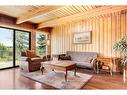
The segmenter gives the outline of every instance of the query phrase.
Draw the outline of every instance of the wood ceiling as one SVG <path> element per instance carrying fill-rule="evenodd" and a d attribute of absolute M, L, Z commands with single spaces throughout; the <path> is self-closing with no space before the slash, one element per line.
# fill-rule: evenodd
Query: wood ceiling
<path fill-rule="evenodd" d="M 89 5 L 80 5 L 74 6 L 76 5 L 64 6 L 43 5 L 39 6 L 40 5 L 34 6 L 31 5 L 27 6 L 18 6 L 14 5 L 16 6 L 0 6 L 0 13 L 3 14 L 13 17 L 17 18 L 16 24 L 20 24 L 28 21 L 33 23 L 38 24 L 38 29 L 48 27 L 53 27 L 62 24 L 66 24 L 64 23 L 79 21 L 88 18 L 105 14 L 117 12 L 127 9 L 127 6 L 111 6 Z"/>

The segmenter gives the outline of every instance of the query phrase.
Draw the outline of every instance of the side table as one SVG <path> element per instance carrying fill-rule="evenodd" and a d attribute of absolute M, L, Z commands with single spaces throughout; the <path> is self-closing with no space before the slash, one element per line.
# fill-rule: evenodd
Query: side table
<path fill-rule="evenodd" d="M 111 77 L 113 73 L 113 58 L 109 58 L 99 57 L 97 59 L 97 72 L 98 74 L 100 70 L 101 72 L 101 70 L 110 72 Z"/>

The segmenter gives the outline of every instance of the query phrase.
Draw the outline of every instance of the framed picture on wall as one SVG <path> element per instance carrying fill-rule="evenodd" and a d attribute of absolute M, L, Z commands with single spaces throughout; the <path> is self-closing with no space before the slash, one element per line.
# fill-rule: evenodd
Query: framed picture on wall
<path fill-rule="evenodd" d="M 87 44 L 91 43 L 92 39 L 92 35 L 91 32 L 93 31 L 87 31 L 83 32 L 75 32 L 73 35 L 73 43 L 78 44 L 84 44 L 82 43 Z"/>

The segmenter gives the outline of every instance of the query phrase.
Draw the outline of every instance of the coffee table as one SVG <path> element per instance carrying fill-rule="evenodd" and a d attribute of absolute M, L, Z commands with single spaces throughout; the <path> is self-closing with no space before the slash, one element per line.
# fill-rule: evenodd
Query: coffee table
<path fill-rule="evenodd" d="M 74 76 L 76 76 L 76 64 L 72 61 L 44 61 L 46 62 L 41 62 L 41 68 L 40 69 L 42 72 L 43 75 L 43 70 L 46 69 L 51 69 L 52 71 L 57 70 L 65 71 L 65 81 L 67 81 L 67 71 L 72 70 L 74 70 Z"/>

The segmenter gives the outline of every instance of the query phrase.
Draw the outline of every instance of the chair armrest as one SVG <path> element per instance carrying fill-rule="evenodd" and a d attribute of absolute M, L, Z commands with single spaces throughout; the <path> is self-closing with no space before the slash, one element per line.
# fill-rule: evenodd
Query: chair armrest
<path fill-rule="evenodd" d="M 22 57 L 21 56 L 20 61 L 26 61 L 31 62 L 32 61 L 31 58 L 27 57 Z"/>
<path fill-rule="evenodd" d="M 127 60 L 122 60 L 120 61 L 123 68 L 124 69 L 126 69 L 127 61 Z"/>
<path fill-rule="evenodd" d="M 31 58 L 27 57 L 26 61 L 31 62 L 32 62 Z"/>
<path fill-rule="evenodd" d="M 96 64 L 97 61 L 96 58 L 93 58 L 90 63 L 92 64 Z"/>
<path fill-rule="evenodd" d="M 94 57 L 91 61 L 92 66 L 93 64 L 93 70 L 95 74 L 97 71 L 97 67 L 98 63 L 97 65 L 97 59 L 95 58 Z"/>

